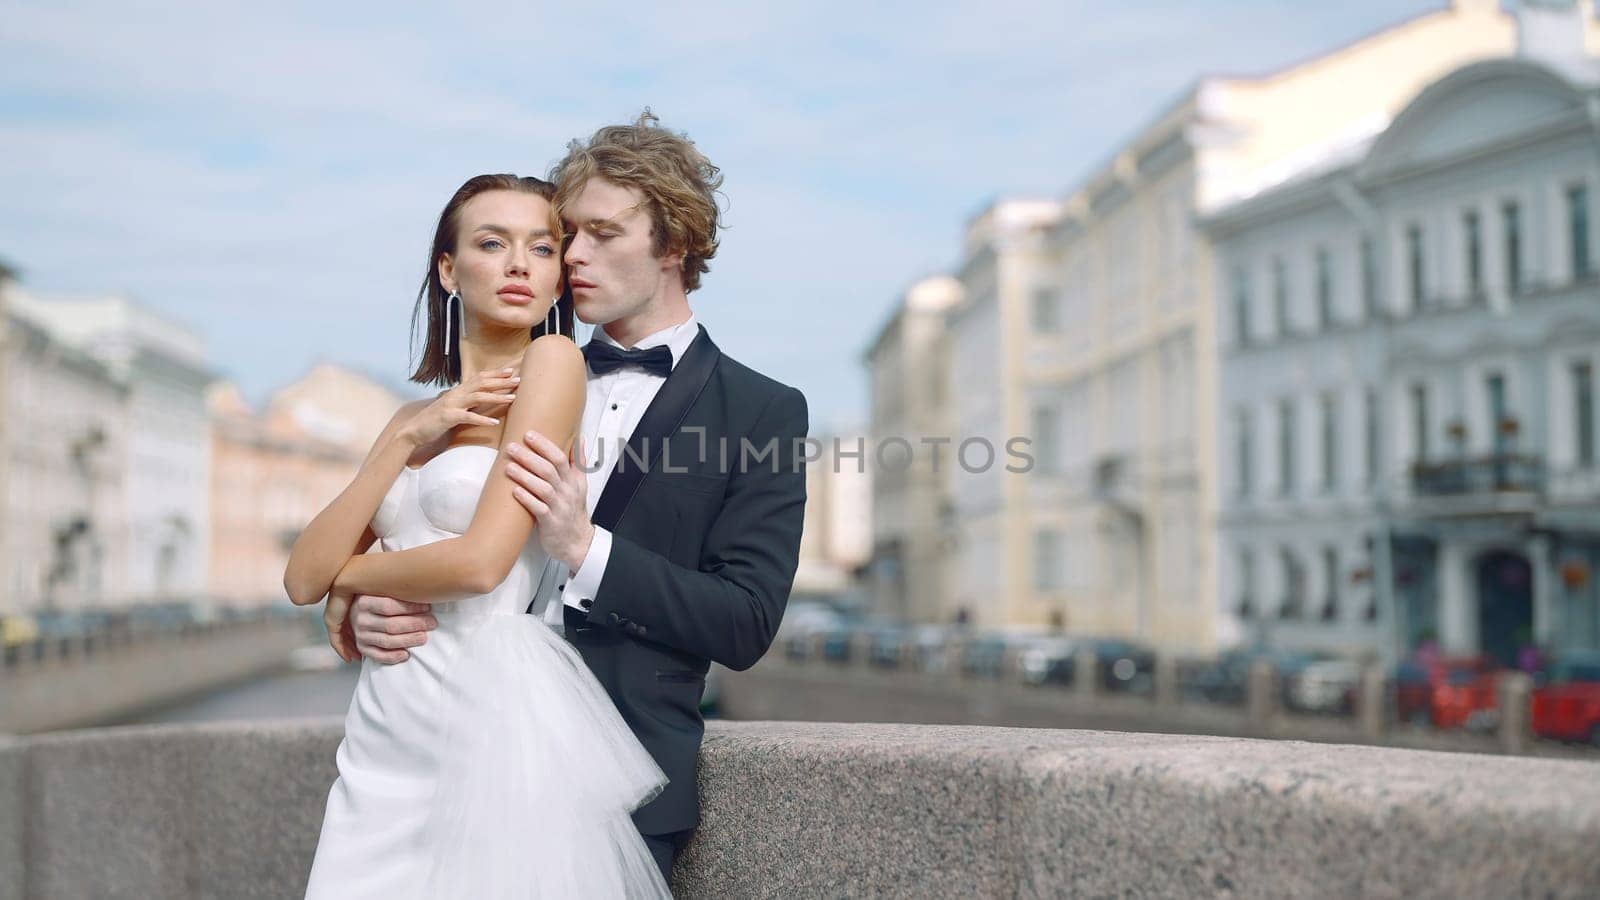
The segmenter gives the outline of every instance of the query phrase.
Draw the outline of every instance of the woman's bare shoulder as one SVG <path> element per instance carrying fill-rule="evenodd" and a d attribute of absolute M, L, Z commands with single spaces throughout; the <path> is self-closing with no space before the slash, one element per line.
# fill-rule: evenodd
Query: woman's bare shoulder
<path fill-rule="evenodd" d="M 522 373 L 524 377 L 535 374 L 545 379 L 558 378 L 565 380 L 575 377 L 580 380 L 586 379 L 586 364 L 582 351 L 571 338 L 560 335 L 544 335 L 534 340 L 525 350 L 522 362 Z"/>

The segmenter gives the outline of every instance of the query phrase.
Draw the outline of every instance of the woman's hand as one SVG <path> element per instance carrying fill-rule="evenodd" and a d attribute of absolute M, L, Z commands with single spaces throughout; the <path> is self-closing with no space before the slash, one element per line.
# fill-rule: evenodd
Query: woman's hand
<path fill-rule="evenodd" d="M 352 595 L 335 587 L 330 591 L 326 601 L 324 613 L 324 622 L 331 646 L 344 662 L 358 662 L 361 658 L 350 619 Z"/>
<path fill-rule="evenodd" d="M 423 446 L 441 438 L 451 430 L 466 425 L 499 426 L 499 420 L 482 414 L 486 411 L 509 406 L 515 399 L 515 391 L 520 381 L 515 369 L 510 367 L 497 371 L 482 372 L 441 393 L 438 398 L 413 416 L 399 432 L 398 436 L 416 446 Z"/>

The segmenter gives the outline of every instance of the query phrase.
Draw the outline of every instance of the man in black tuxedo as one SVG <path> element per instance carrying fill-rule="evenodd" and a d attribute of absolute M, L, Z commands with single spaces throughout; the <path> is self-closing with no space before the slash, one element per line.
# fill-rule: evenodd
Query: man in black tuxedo
<path fill-rule="evenodd" d="M 718 171 L 685 137 L 660 128 L 648 113 L 631 125 L 604 127 L 585 144 L 575 142 L 555 171 L 556 203 L 569 241 L 565 253 L 574 313 L 598 328 L 584 350 L 590 370 L 584 420 L 571 457 L 545 436 L 530 432 L 511 452 L 517 497 L 537 519 L 539 541 L 567 577 L 546 578 L 530 607 L 563 630 L 671 782 L 661 795 L 635 812 L 634 819 L 665 876 L 699 819 L 695 766 L 704 728 L 699 706 L 710 661 L 741 671 L 755 664 L 773 642 L 796 571 L 805 498 L 800 446 L 808 430 L 807 403 L 799 391 L 760 374 L 722 354 L 686 304 L 716 248 Z M 359 647 L 364 639 L 379 648 L 415 646 L 419 634 L 386 635 L 380 602 L 359 598 L 353 620 Z"/>

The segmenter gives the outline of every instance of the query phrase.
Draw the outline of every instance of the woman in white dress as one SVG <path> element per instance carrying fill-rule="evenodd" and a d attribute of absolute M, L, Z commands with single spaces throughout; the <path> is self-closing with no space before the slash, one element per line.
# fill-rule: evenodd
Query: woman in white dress
<path fill-rule="evenodd" d="M 339 776 L 330 793 L 306 896 L 320 898 L 670 897 L 670 893 L 629 814 L 659 793 L 667 781 L 575 651 L 537 616 L 524 614 L 546 562 L 530 516 L 513 496 L 502 447 L 532 429 L 570 449 L 581 418 L 587 368 L 571 337 L 571 302 L 558 302 L 563 290 L 561 226 L 552 207 L 553 186 L 538 179 L 498 175 L 469 179 L 441 213 L 413 320 L 426 312 L 427 340 L 414 381 L 454 386 L 434 400 L 409 404 L 394 415 L 350 485 L 306 527 L 291 552 L 284 582 L 293 602 L 310 605 L 328 596 L 330 620 L 337 622 L 355 594 L 376 594 L 425 605 L 436 629 L 398 665 L 364 660 L 337 756 Z M 351 661 L 360 657 L 349 642 L 340 652 Z"/>

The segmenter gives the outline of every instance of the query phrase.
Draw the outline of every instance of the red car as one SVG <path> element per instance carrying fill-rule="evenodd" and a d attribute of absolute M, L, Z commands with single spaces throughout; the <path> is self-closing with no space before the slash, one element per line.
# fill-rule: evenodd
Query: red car
<path fill-rule="evenodd" d="M 1426 663 L 1413 659 L 1402 663 L 1397 669 L 1395 679 L 1398 718 L 1403 721 L 1430 724 L 1440 729 L 1462 727 L 1485 729 L 1493 727 L 1498 715 L 1496 680 L 1501 668 L 1495 660 L 1481 656 L 1439 658 Z"/>
<path fill-rule="evenodd" d="M 1551 666 L 1547 682 L 1533 691 L 1531 699 L 1531 723 L 1533 732 L 1540 737 L 1569 741 L 1587 741 L 1600 748 L 1600 650 L 1561 654 Z"/>

